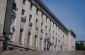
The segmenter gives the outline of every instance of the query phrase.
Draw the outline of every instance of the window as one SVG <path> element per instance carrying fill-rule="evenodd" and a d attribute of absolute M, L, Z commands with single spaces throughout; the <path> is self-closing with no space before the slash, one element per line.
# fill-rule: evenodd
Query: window
<path fill-rule="evenodd" d="M 42 46 L 42 38 L 40 38 L 40 49 Z"/>
<path fill-rule="evenodd" d="M 20 34 L 19 39 L 20 45 L 22 41 L 22 36 L 23 30 L 20 29 Z"/>
<path fill-rule="evenodd" d="M 29 22 L 31 22 L 32 16 L 31 14 L 29 17 Z"/>
<path fill-rule="evenodd" d="M 41 23 L 41 28 L 43 25 L 43 23 Z"/>
<path fill-rule="evenodd" d="M 54 40 L 54 35 L 53 38 Z"/>
<path fill-rule="evenodd" d="M 36 30 L 38 30 L 38 19 L 36 19 Z"/>
<path fill-rule="evenodd" d="M 63 37 L 64 39 L 64 34 Z"/>
<path fill-rule="evenodd" d="M 17 6 L 16 8 L 16 3 L 13 3 L 12 6 L 12 11 L 13 9 L 16 10 Z"/>
<path fill-rule="evenodd" d="M 32 19 L 32 15 L 30 15 L 29 18 L 29 26 L 33 27 L 32 26 L 31 19 Z"/>
<path fill-rule="evenodd" d="M 25 11 L 26 10 L 22 9 L 22 15 L 24 15 Z"/>
<path fill-rule="evenodd" d="M 35 48 L 37 48 L 37 36 L 35 36 L 35 42 L 34 40 Z"/>
<path fill-rule="evenodd" d="M 45 33 L 47 36 L 47 25 L 45 28 Z"/>
<path fill-rule="evenodd" d="M 42 18 L 44 14 L 42 11 Z"/>
<path fill-rule="evenodd" d="M 56 45 L 57 43 L 57 37 L 56 39 Z"/>
<path fill-rule="evenodd" d="M 27 43 L 30 44 L 30 37 L 31 33 L 28 33 L 28 38 Z"/>
<path fill-rule="evenodd" d="M 30 9 L 31 10 L 32 10 L 33 4 L 31 2 Z"/>
<path fill-rule="evenodd" d="M 38 14 L 38 9 L 39 11 L 38 7 L 36 10 L 36 14 Z"/>
<path fill-rule="evenodd" d="M 47 26 L 45 26 L 45 27 L 47 31 Z"/>
<path fill-rule="evenodd" d="M 49 31 L 50 33 L 50 28 Z"/>
<path fill-rule="evenodd" d="M 60 42 L 60 39 L 57 41 Z"/>
<path fill-rule="evenodd" d="M 25 23 L 26 21 L 26 17 L 21 17 L 21 21 Z"/>
<path fill-rule="evenodd" d="M 46 23 L 47 21 L 47 16 L 46 18 Z"/>
<path fill-rule="evenodd" d="M 53 33 L 54 35 L 54 30 Z"/>
<path fill-rule="evenodd" d="M 43 32 L 43 30 L 41 29 L 42 34 Z"/>
<path fill-rule="evenodd" d="M 38 20 L 37 18 L 36 21 L 36 25 L 37 27 Z"/>
<path fill-rule="evenodd" d="M 23 4 L 25 4 L 25 1 L 27 0 L 23 0 Z"/>

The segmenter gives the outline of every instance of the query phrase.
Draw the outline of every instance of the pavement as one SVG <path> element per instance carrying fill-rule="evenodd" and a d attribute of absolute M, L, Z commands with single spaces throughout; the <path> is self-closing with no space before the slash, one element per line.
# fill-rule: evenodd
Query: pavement
<path fill-rule="evenodd" d="M 6 51 L 1 54 L 0 55 L 85 55 L 85 51 Z"/>

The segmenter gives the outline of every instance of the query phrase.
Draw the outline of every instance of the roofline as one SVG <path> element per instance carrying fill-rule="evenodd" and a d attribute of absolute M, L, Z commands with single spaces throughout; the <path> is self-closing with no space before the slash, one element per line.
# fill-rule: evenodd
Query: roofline
<path fill-rule="evenodd" d="M 69 32 L 68 31 L 68 30 L 57 17 L 47 8 L 44 4 L 42 4 L 44 3 L 39 0 L 35 0 L 39 3 L 39 6 L 40 4 L 42 8 L 52 17 L 53 17 L 54 20 L 57 21 L 58 24 L 65 29 L 65 31 Z"/>

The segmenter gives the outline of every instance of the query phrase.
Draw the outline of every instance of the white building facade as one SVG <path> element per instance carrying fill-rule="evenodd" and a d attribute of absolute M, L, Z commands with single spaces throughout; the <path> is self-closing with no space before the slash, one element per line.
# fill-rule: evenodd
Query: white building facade
<path fill-rule="evenodd" d="M 4 31 L 3 29 L 4 34 L 2 34 L 10 39 L 10 41 L 7 41 L 11 44 L 18 46 L 20 46 L 36 50 L 42 51 L 46 49 L 50 50 L 51 51 L 59 50 L 66 51 L 74 51 L 75 49 L 75 36 L 76 36 L 74 32 L 73 31 L 69 31 L 58 19 L 58 18 L 53 15 L 55 14 L 51 14 L 53 13 L 40 1 L 36 0 L 9 0 L 8 2 L 7 0 L 7 5 L 5 17 L 4 22 L 4 27 L 3 25 Z M 14 49 L 18 49 L 15 47 L 11 46 Z M 9 49 L 10 46 L 7 46 L 8 48 L 6 49 Z"/>

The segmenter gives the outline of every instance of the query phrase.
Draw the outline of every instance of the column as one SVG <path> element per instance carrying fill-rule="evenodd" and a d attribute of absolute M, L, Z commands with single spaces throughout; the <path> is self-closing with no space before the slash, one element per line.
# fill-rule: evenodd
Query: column
<path fill-rule="evenodd" d="M 28 36 L 29 24 L 29 19 L 30 7 L 30 2 L 27 0 L 25 2 L 25 8 L 24 6 L 25 10 L 25 15 L 23 16 L 26 16 L 26 20 L 23 33 L 22 38 L 22 43 L 23 45 L 27 45 L 28 44 L 27 39 L 28 41 Z M 23 3 L 23 5 L 24 5 L 24 4 Z"/>
<path fill-rule="evenodd" d="M 36 13 L 36 7 L 34 5 L 32 8 L 32 30 L 30 38 L 30 47 L 34 48 L 34 44 L 35 34 L 35 25 Z"/>
<path fill-rule="evenodd" d="M 38 11 L 38 18 L 37 16 L 38 20 L 39 23 L 37 24 L 39 25 L 38 28 L 39 28 L 38 33 L 38 43 L 37 44 L 38 50 L 41 50 L 40 47 L 41 42 L 40 44 L 40 38 L 42 37 L 41 34 L 41 30 L 42 26 L 41 28 L 42 17 L 41 19 L 42 14 L 41 11 Z"/>
<path fill-rule="evenodd" d="M 23 2 L 22 4 L 23 0 L 15 0 L 15 1 L 17 5 L 16 4 L 17 8 L 16 16 L 15 23 L 15 31 L 13 35 L 14 35 L 12 39 L 14 43 L 18 43 L 17 44 L 19 43 L 19 39 L 20 27 L 21 15 L 22 10 L 22 6 Z"/>

